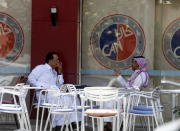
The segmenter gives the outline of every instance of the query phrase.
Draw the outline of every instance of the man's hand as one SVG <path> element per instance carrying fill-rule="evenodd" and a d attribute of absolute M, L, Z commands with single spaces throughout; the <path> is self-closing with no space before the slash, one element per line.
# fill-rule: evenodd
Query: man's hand
<path fill-rule="evenodd" d="M 121 75 L 121 72 L 118 70 L 114 70 L 114 74 L 117 76 Z"/>
<path fill-rule="evenodd" d="M 42 91 L 41 90 L 42 90 L 44 89 L 40 89 L 38 90 L 42 92 L 41 93 L 44 95 L 48 92 L 45 91 Z"/>
<path fill-rule="evenodd" d="M 47 93 L 43 92 L 41 93 L 44 95 Z"/>
<path fill-rule="evenodd" d="M 62 74 L 62 62 L 58 62 L 60 63 L 57 63 L 57 70 L 58 74 Z"/>

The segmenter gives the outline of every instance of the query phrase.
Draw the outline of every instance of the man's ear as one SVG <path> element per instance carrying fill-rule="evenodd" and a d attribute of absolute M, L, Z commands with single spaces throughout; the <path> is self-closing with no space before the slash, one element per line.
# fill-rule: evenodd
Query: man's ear
<path fill-rule="evenodd" d="M 52 60 L 49 60 L 47 64 L 50 64 L 51 66 Z"/>

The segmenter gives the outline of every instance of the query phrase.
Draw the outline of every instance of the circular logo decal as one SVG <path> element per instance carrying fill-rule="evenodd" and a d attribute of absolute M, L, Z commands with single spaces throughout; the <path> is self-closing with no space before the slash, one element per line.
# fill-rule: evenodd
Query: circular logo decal
<path fill-rule="evenodd" d="M 177 69 L 180 69 L 180 19 L 176 19 L 178 20 L 173 21 L 166 29 L 163 36 L 163 43 L 162 45 L 163 53 L 166 59 L 170 64 L 171 65 Z"/>
<path fill-rule="evenodd" d="M 1 13 L 0 11 L 0 65 L 8 64 L 8 63 L 13 61 L 17 59 L 22 50 L 24 45 L 24 41 L 23 32 L 21 27 L 17 21 L 12 17 L 4 13 Z"/>
<path fill-rule="evenodd" d="M 144 50 L 145 46 L 145 37 L 142 29 L 138 23 L 135 20 L 128 16 L 124 15 L 111 15 L 102 19 L 95 27 L 92 32 L 91 37 L 91 45 L 94 57 L 96 58 L 99 63 L 108 68 L 113 69 L 118 69 L 129 68 L 131 65 L 131 60 L 133 56 L 137 56 L 142 54 Z"/>

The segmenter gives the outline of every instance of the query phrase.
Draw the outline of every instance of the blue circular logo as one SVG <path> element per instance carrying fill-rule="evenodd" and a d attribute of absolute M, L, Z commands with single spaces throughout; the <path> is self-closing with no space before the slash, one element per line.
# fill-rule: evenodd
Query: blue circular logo
<path fill-rule="evenodd" d="M 178 19 L 169 24 L 164 33 L 163 38 L 163 43 L 162 45 L 163 53 L 165 57 L 169 64 L 176 68 L 176 69 L 180 69 L 180 19 Z"/>
<path fill-rule="evenodd" d="M 91 45 L 93 53 L 94 56 L 99 63 L 105 67 L 112 69 L 118 69 L 129 68 L 131 65 L 131 60 L 133 56 L 141 55 L 143 53 L 145 46 L 145 39 L 143 31 L 139 24 L 132 18 L 128 16 L 124 15 L 117 14 L 115 15 L 111 15 L 104 18 L 97 23 L 92 32 L 91 37 Z"/>

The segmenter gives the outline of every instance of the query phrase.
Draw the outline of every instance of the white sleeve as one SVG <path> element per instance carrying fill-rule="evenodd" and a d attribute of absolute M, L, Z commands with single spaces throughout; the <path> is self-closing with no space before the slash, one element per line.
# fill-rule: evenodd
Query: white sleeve
<path fill-rule="evenodd" d="M 132 87 L 138 90 L 140 90 L 140 89 L 142 86 L 145 80 L 144 81 L 145 77 L 145 75 L 142 71 L 136 78 L 134 81 L 134 84 L 133 82 Z"/>
<path fill-rule="evenodd" d="M 128 88 L 133 88 L 137 90 L 141 90 L 140 89 L 142 86 L 145 80 L 144 81 L 145 76 L 143 75 L 145 75 L 142 71 L 136 78 L 133 83 L 131 87 L 129 85 L 129 84 L 121 75 L 117 77 L 117 80 L 122 87 Z"/>
<path fill-rule="evenodd" d="M 130 85 L 128 83 L 120 74 L 117 78 L 118 83 L 123 87 L 126 88 Z"/>
<path fill-rule="evenodd" d="M 42 87 L 40 86 L 45 87 L 47 86 L 45 83 L 38 81 L 39 76 L 41 75 L 43 71 L 40 67 L 41 66 L 38 66 L 34 68 L 28 77 L 28 82 L 31 86 L 36 87 Z"/>
<path fill-rule="evenodd" d="M 58 85 L 56 86 L 61 87 L 64 83 L 63 75 L 58 75 Z"/>

